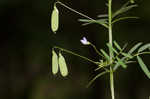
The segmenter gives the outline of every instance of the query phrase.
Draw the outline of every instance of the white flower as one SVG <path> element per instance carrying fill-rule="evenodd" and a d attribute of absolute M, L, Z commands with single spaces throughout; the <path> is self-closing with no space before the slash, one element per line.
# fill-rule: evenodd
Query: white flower
<path fill-rule="evenodd" d="M 87 40 L 85 37 L 82 37 L 84 38 L 79 41 L 84 45 L 89 45 L 91 43 L 88 41 Z"/>

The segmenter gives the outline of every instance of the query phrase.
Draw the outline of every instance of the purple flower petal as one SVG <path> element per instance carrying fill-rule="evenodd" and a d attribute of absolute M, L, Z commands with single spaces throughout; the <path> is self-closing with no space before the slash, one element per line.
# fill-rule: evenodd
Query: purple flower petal
<path fill-rule="evenodd" d="M 85 37 L 82 37 L 84 38 L 79 41 L 84 45 L 89 45 L 91 43 L 88 41 L 87 40 Z"/>

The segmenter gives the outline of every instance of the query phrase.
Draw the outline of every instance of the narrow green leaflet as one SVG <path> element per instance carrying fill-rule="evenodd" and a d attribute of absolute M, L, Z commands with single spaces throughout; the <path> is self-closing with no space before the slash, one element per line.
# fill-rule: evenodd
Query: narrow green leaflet
<path fill-rule="evenodd" d="M 88 88 L 95 80 L 101 76 L 105 75 L 105 74 L 109 72 L 105 71 L 103 72 L 102 72 L 97 75 L 90 81 L 86 87 Z"/>
<path fill-rule="evenodd" d="M 59 25 L 59 12 L 55 4 L 54 7 L 54 8 L 52 12 L 51 19 L 51 28 L 54 33 L 56 33 L 57 29 L 58 31 Z"/>
<path fill-rule="evenodd" d="M 118 64 L 120 64 L 123 68 L 127 68 L 127 66 L 121 59 L 117 57 Z"/>
<path fill-rule="evenodd" d="M 115 62 L 117 63 L 115 64 L 113 70 L 115 71 L 120 67 L 120 63 L 119 62 Z M 123 61 L 125 60 L 125 57 L 124 57 L 119 60 Z"/>
<path fill-rule="evenodd" d="M 98 68 L 95 69 L 95 71 L 100 70 L 98 69 L 104 68 L 110 65 L 111 64 L 107 61 L 102 62 L 104 61 L 101 62 L 99 63 Z"/>
<path fill-rule="evenodd" d="M 115 41 L 114 40 L 114 45 L 117 46 L 115 47 L 121 51 L 122 50 L 119 44 Z"/>
<path fill-rule="evenodd" d="M 113 18 L 117 16 L 130 10 L 133 8 L 137 7 L 137 5 L 135 3 L 134 5 L 124 6 L 122 7 L 113 14 L 112 17 Z"/>
<path fill-rule="evenodd" d="M 60 72 L 63 77 L 66 77 L 68 75 L 68 71 L 65 59 L 62 55 L 63 54 L 59 53 L 59 64 Z"/>
<path fill-rule="evenodd" d="M 138 43 L 130 49 L 128 53 L 131 54 L 138 48 L 142 45 L 142 42 Z"/>
<path fill-rule="evenodd" d="M 95 23 L 99 24 L 107 28 L 108 28 L 107 21 L 109 19 L 102 19 L 92 20 L 84 19 L 80 19 L 77 21 L 84 22 L 83 26 L 84 25 L 87 25 Z"/>
<path fill-rule="evenodd" d="M 113 52 L 115 52 L 117 55 L 118 53 L 115 48 L 114 48 L 109 44 L 111 43 L 107 43 L 108 48 Z"/>
<path fill-rule="evenodd" d="M 126 64 L 136 63 L 136 61 L 127 61 Z"/>
<path fill-rule="evenodd" d="M 100 15 L 96 16 L 100 18 L 107 17 L 108 17 L 108 14 L 102 14 Z"/>
<path fill-rule="evenodd" d="M 107 19 L 101 19 L 95 20 L 83 19 L 79 19 L 78 21 L 82 22 L 91 23 L 89 24 L 96 23 L 105 24 Z"/>
<path fill-rule="evenodd" d="M 112 25 L 113 24 L 117 22 L 129 19 L 138 19 L 140 17 L 122 17 L 117 19 L 116 19 L 112 21 Z"/>
<path fill-rule="evenodd" d="M 101 51 L 105 58 L 109 61 L 110 59 L 109 55 L 102 49 L 99 51 Z"/>
<path fill-rule="evenodd" d="M 55 51 L 53 49 L 52 52 L 52 73 L 55 75 L 58 71 L 58 57 Z"/>
<path fill-rule="evenodd" d="M 140 66 L 143 71 L 147 76 L 150 80 L 150 72 L 145 64 L 141 58 L 142 57 L 137 56 L 137 59 Z"/>
<path fill-rule="evenodd" d="M 127 42 L 126 45 L 125 43 L 121 51 L 123 51 L 127 48 L 128 44 Z"/>
<path fill-rule="evenodd" d="M 141 52 L 145 50 L 150 48 L 150 43 L 149 43 L 147 44 L 146 44 L 140 48 L 139 48 L 138 52 Z"/>
<path fill-rule="evenodd" d="M 130 0 L 131 3 L 135 3 L 135 1 L 134 0 Z"/>
<path fill-rule="evenodd" d="M 132 57 L 133 59 L 133 56 L 127 53 L 122 52 L 121 54 L 126 57 L 131 59 Z"/>

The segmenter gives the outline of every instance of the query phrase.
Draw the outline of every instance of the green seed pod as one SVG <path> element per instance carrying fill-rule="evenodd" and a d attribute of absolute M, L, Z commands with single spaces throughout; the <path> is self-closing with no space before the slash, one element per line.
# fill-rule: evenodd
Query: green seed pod
<path fill-rule="evenodd" d="M 65 59 L 62 55 L 63 54 L 59 53 L 59 64 L 60 72 L 63 77 L 66 77 L 68 75 L 68 71 Z"/>
<path fill-rule="evenodd" d="M 52 52 L 52 73 L 55 75 L 58 71 L 58 57 L 55 51 L 53 49 Z"/>
<path fill-rule="evenodd" d="M 55 4 L 54 7 L 54 8 L 52 12 L 51 19 L 51 28 L 54 33 L 56 33 L 57 29 L 58 31 L 59 23 L 59 12 Z"/>

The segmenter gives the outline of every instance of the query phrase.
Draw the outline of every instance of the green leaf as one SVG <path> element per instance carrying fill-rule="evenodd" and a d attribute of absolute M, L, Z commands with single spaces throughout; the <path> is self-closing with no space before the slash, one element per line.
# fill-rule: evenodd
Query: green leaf
<path fill-rule="evenodd" d="M 116 19 L 111 23 L 113 24 L 120 21 L 128 19 L 139 19 L 139 17 L 123 17 Z"/>
<path fill-rule="evenodd" d="M 107 28 L 108 28 L 107 22 L 108 24 L 107 20 L 109 19 L 104 19 L 92 20 L 84 19 L 80 19 L 77 21 L 84 22 L 83 26 L 84 24 L 84 26 L 87 25 L 96 23 L 101 25 Z"/>
<path fill-rule="evenodd" d="M 122 50 L 118 43 L 115 41 L 114 40 L 114 44 L 116 47 L 117 48 L 121 51 Z"/>
<path fill-rule="evenodd" d="M 107 61 L 104 61 L 103 63 L 103 59 L 100 63 L 99 61 L 98 68 L 95 69 L 95 71 L 100 70 L 98 69 L 104 68 L 109 65 L 111 64 Z"/>
<path fill-rule="evenodd" d="M 107 19 L 101 19 L 95 20 L 83 19 L 78 19 L 78 21 L 83 22 L 90 23 L 88 24 L 96 23 L 101 24 L 105 24 Z"/>
<path fill-rule="evenodd" d="M 117 57 L 118 64 L 120 64 L 123 68 L 127 68 L 127 66 L 121 59 Z"/>
<path fill-rule="evenodd" d="M 129 58 L 133 58 L 133 56 L 127 53 L 122 52 L 121 54 L 126 57 Z"/>
<path fill-rule="evenodd" d="M 115 52 L 117 55 L 118 53 L 116 50 L 116 49 L 113 48 L 110 44 L 111 43 L 107 43 L 108 48 L 113 52 Z"/>
<path fill-rule="evenodd" d="M 130 1 L 128 1 L 124 4 L 123 5 L 123 6 L 119 9 L 127 7 L 130 3 Z"/>
<path fill-rule="evenodd" d="M 56 33 L 57 29 L 58 31 L 59 25 L 59 12 L 55 4 L 54 7 L 54 8 L 52 12 L 51 19 L 51 28 L 54 33 Z"/>
<path fill-rule="evenodd" d="M 146 44 L 140 48 L 139 48 L 138 52 L 141 52 L 145 50 L 150 48 L 150 43 L 149 43 L 147 44 Z"/>
<path fill-rule="evenodd" d="M 55 51 L 53 49 L 52 52 L 52 73 L 55 75 L 58 71 L 58 57 Z"/>
<path fill-rule="evenodd" d="M 135 3 L 135 1 L 134 0 L 130 0 L 131 3 Z"/>
<path fill-rule="evenodd" d="M 128 5 L 130 6 L 124 5 L 112 15 L 112 19 L 113 18 L 117 16 L 130 10 L 133 8 L 137 7 L 137 5 L 136 4 L 132 5 Z"/>
<path fill-rule="evenodd" d="M 103 72 L 102 72 L 97 75 L 90 81 L 86 87 L 88 88 L 96 79 L 105 74 L 109 72 L 105 71 Z"/>
<path fill-rule="evenodd" d="M 100 15 L 96 16 L 100 18 L 107 17 L 108 17 L 108 14 L 102 14 Z"/>
<path fill-rule="evenodd" d="M 115 71 L 120 67 L 120 63 L 119 62 L 115 62 L 117 63 L 115 64 L 113 70 Z M 119 60 L 123 61 L 125 60 L 125 57 L 124 57 Z"/>
<path fill-rule="evenodd" d="M 106 59 L 107 60 L 109 61 L 110 59 L 109 55 L 102 49 L 100 50 Z"/>
<path fill-rule="evenodd" d="M 142 57 L 137 56 L 137 59 L 140 66 L 143 71 L 147 76 L 150 80 L 150 72 L 145 64 L 141 58 Z"/>
<path fill-rule="evenodd" d="M 136 61 L 127 61 L 126 64 L 136 63 Z"/>
<path fill-rule="evenodd" d="M 127 48 L 128 44 L 127 42 L 126 45 L 125 43 L 121 51 L 123 51 Z"/>
<path fill-rule="evenodd" d="M 130 49 L 128 53 L 131 54 L 140 46 L 142 45 L 142 42 L 138 43 Z"/>
<path fill-rule="evenodd" d="M 60 71 L 62 76 L 65 77 L 68 75 L 68 71 L 65 59 L 62 55 L 63 54 L 59 53 L 59 65 Z"/>

